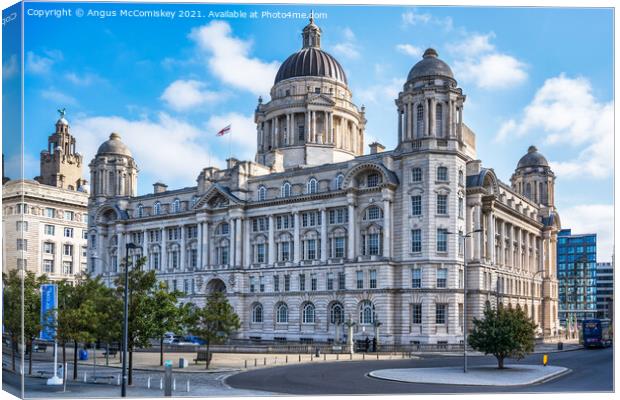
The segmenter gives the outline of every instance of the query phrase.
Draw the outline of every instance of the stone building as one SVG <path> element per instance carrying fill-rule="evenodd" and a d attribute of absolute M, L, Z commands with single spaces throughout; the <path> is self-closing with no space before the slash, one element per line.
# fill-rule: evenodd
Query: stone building
<path fill-rule="evenodd" d="M 554 176 L 543 156 L 533 146 L 519 162 L 510 186 L 502 182 L 476 158 L 475 135 L 463 121 L 464 95 L 448 65 L 430 48 L 411 70 L 396 102 L 398 147 L 387 152 L 379 143 L 370 144 L 370 154 L 363 155 L 365 111 L 353 104 L 345 73 L 336 59 L 320 48 L 321 30 L 313 21 L 303 29 L 303 48 L 287 58 L 276 75 L 269 102 L 259 101 L 255 115 L 258 145 L 255 161 L 228 160 L 225 170 L 209 166 L 199 172 L 196 186 L 170 190 L 162 183 L 154 184 L 153 194 L 136 195 L 137 163 L 118 135 L 113 133 L 90 163 L 92 189 L 89 201 L 90 268 L 103 275 L 117 275 L 127 242 L 141 247 L 129 257 L 147 256 L 146 267 L 171 286 L 186 293 L 183 300 L 202 304 L 208 292 L 223 290 L 243 322 L 238 337 L 266 340 L 340 341 L 345 333 L 341 322 L 352 319 L 354 339 L 372 338 L 379 327 L 381 343 L 459 343 L 463 338 L 464 255 L 467 254 L 467 317 L 480 316 L 486 303 L 521 305 L 548 336 L 557 333 L 556 235 L 561 223 L 553 203 Z"/>
<path fill-rule="evenodd" d="M 88 196 L 86 182 L 82 177 L 81 155 L 75 151 L 75 138 L 70 134 L 69 125 L 63 114 L 56 124 L 56 131 L 48 138 L 48 148 L 41 152 L 41 175 L 34 180 L 22 179 L 5 181 L 3 185 L 3 272 L 22 267 L 38 276 L 44 274 L 52 280 L 72 279 L 87 268 L 87 216 Z"/>

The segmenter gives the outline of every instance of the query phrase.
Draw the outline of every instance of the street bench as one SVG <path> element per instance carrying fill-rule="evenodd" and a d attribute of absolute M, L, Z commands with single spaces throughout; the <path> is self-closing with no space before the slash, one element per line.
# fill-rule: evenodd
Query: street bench
<path fill-rule="evenodd" d="M 197 354 L 196 359 L 195 357 L 193 361 L 197 364 L 200 360 L 202 363 L 202 361 L 206 362 L 207 360 L 207 351 L 198 351 Z M 209 353 L 209 362 L 211 362 L 213 354 L 214 353 Z"/>
<path fill-rule="evenodd" d="M 33 347 L 34 352 L 46 352 L 47 348 L 47 344 L 46 344 L 40 343 L 42 344 L 35 344 Z"/>
<path fill-rule="evenodd" d="M 109 355 L 113 357 L 115 357 L 118 351 L 117 349 L 110 349 L 108 350 L 103 352 L 103 354 L 104 356 Z"/>

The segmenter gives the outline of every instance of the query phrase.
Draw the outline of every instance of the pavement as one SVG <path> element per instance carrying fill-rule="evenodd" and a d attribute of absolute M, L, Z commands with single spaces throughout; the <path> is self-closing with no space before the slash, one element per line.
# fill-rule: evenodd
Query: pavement
<path fill-rule="evenodd" d="M 469 368 L 465 374 L 462 367 L 412 368 L 388 369 L 376 370 L 369 373 L 370 377 L 400 382 L 457 385 L 504 386 L 516 386 L 533 384 L 553 378 L 570 370 L 564 367 L 558 366 L 526 365 L 512 365 L 500 370 L 496 365 L 483 365 Z"/>

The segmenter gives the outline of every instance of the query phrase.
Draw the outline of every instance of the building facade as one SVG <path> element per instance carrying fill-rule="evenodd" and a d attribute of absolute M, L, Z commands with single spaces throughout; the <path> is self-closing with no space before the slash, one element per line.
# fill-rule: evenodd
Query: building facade
<path fill-rule="evenodd" d="M 596 292 L 597 314 L 597 318 L 613 318 L 613 304 L 614 296 L 613 275 L 614 277 L 613 263 L 609 262 L 598 262 L 596 268 Z"/>
<path fill-rule="evenodd" d="M 370 154 L 363 155 L 365 112 L 353 103 L 346 76 L 338 61 L 320 48 L 322 30 L 312 21 L 302 31 L 302 49 L 289 57 L 279 68 L 268 103 L 260 99 L 255 112 L 257 147 L 255 161 L 228 160 L 225 170 L 208 166 L 198 173 L 196 186 L 172 190 L 156 182 L 153 193 L 136 196 L 137 162 L 118 134 L 111 134 L 90 164 L 92 188 L 89 203 L 90 268 L 101 275 L 117 275 L 127 242 L 141 246 L 131 257 L 146 256 L 146 269 L 157 271 L 158 278 L 186 294 L 184 300 L 202 304 L 208 292 L 224 291 L 243 323 L 238 337 L 267 340 L 338 341 L 344 339 L 343 321 L 354 321 L 353 336 L 359 340 L 379 334 L 382 343 L 459 343 L 463 338 L 463 281 L 467 272 L 467 317 L 480 317 L 486 303 L 521 305 L 547 336 L 557 334 L 556 238 L 560 223 L 553 196 L 555 178 L 545 159 L 533 146 L 519 162 L 509 186 L 476 159 L 475 135 L 463 122 L 464 95 L 448 65 L 430 48 L 411 70 L 396 102 L 398 147 L 388 152 L 379 143 L 370 144 Z"/>
<path fill-rule="evenodd" d="M 82 177 L 82 156 L 75 150 L 75 139 L 71 136 L 68 123 L 63 114 L 56 124 L 56 131 L 48 138 L 48 148 L 41 152 L 41 175 L 32 180 L 6 180 L 3 187 L 3 272 L 23 268 L 34 273 L 38 276 L 45 274 L 50 280 L 74 280 L 76 275 L 86 270 L 87 264 L 87 226 L 88 196 L 86 182 Z"/>
<path fill-rule="evenodd" d="M 557 266 L 559 294 L 559 318 L 563 326 L 568 326 L 571 331 L 576 330 L 579 323 L 586 318 L 595 318 L 597 314 L 597 271 L 596 256 L 597 252 L 596 239 L 596 234 L 572 234 L 571 229 L 562 229 L 558 235 L 558 262 Z"/>

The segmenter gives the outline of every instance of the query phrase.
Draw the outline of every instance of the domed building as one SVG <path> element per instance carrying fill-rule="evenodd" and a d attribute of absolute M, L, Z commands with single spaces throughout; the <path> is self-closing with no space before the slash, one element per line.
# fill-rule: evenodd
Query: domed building
<path fill-rule="evenodd" d="M 210 292 L 224 292 L 243 323 L 235 339 L 274 342 L 327 343 L 373 339 L 405 349 L 418 343 L 457 344 L 463 341 L 463 318 L 481 317 L 486 303 L 519 306 L 540 326 L 539 336 L 557 336 L 557 281 L 555 275 L 555 242 L 560 223 L 554 204 L 552 171 L 535 150 L 517 166 L 510 185 L 504 183 L 476 157 L 476 136 L 463 121 L 465 97 L 451 69 L 434 48 L 425 51 L 422 59 L 402 75 L 404 84 L 396 100 L 398 147 L 388 150 L 374 142 L 364 155 L 365 108 L 354 105 L 345 70 L 333 56 L 321 49 L 322 30 L 312 21 L 302 29 L 302 48 L 284 60 L 275 76 L 268 103 L 260 98 L 255 113 L 257 148 L 254 162 L 229 158 L 224 169 L 206 165 L 198 174 L 196 186 L 173 189 L 158 181 L 152 193 L 136 196 L 137 162 L 115 133 L 101 147 L 91 166 L 90 224 L 92 271 L 106 275 L 118 274 L 118 254 L 129 241 L 140 247 L 131 257 L 146 257 L 145 270 L 155 270 L 159 279 L 185 294 L 182 301 L 203 304 Z"/>

